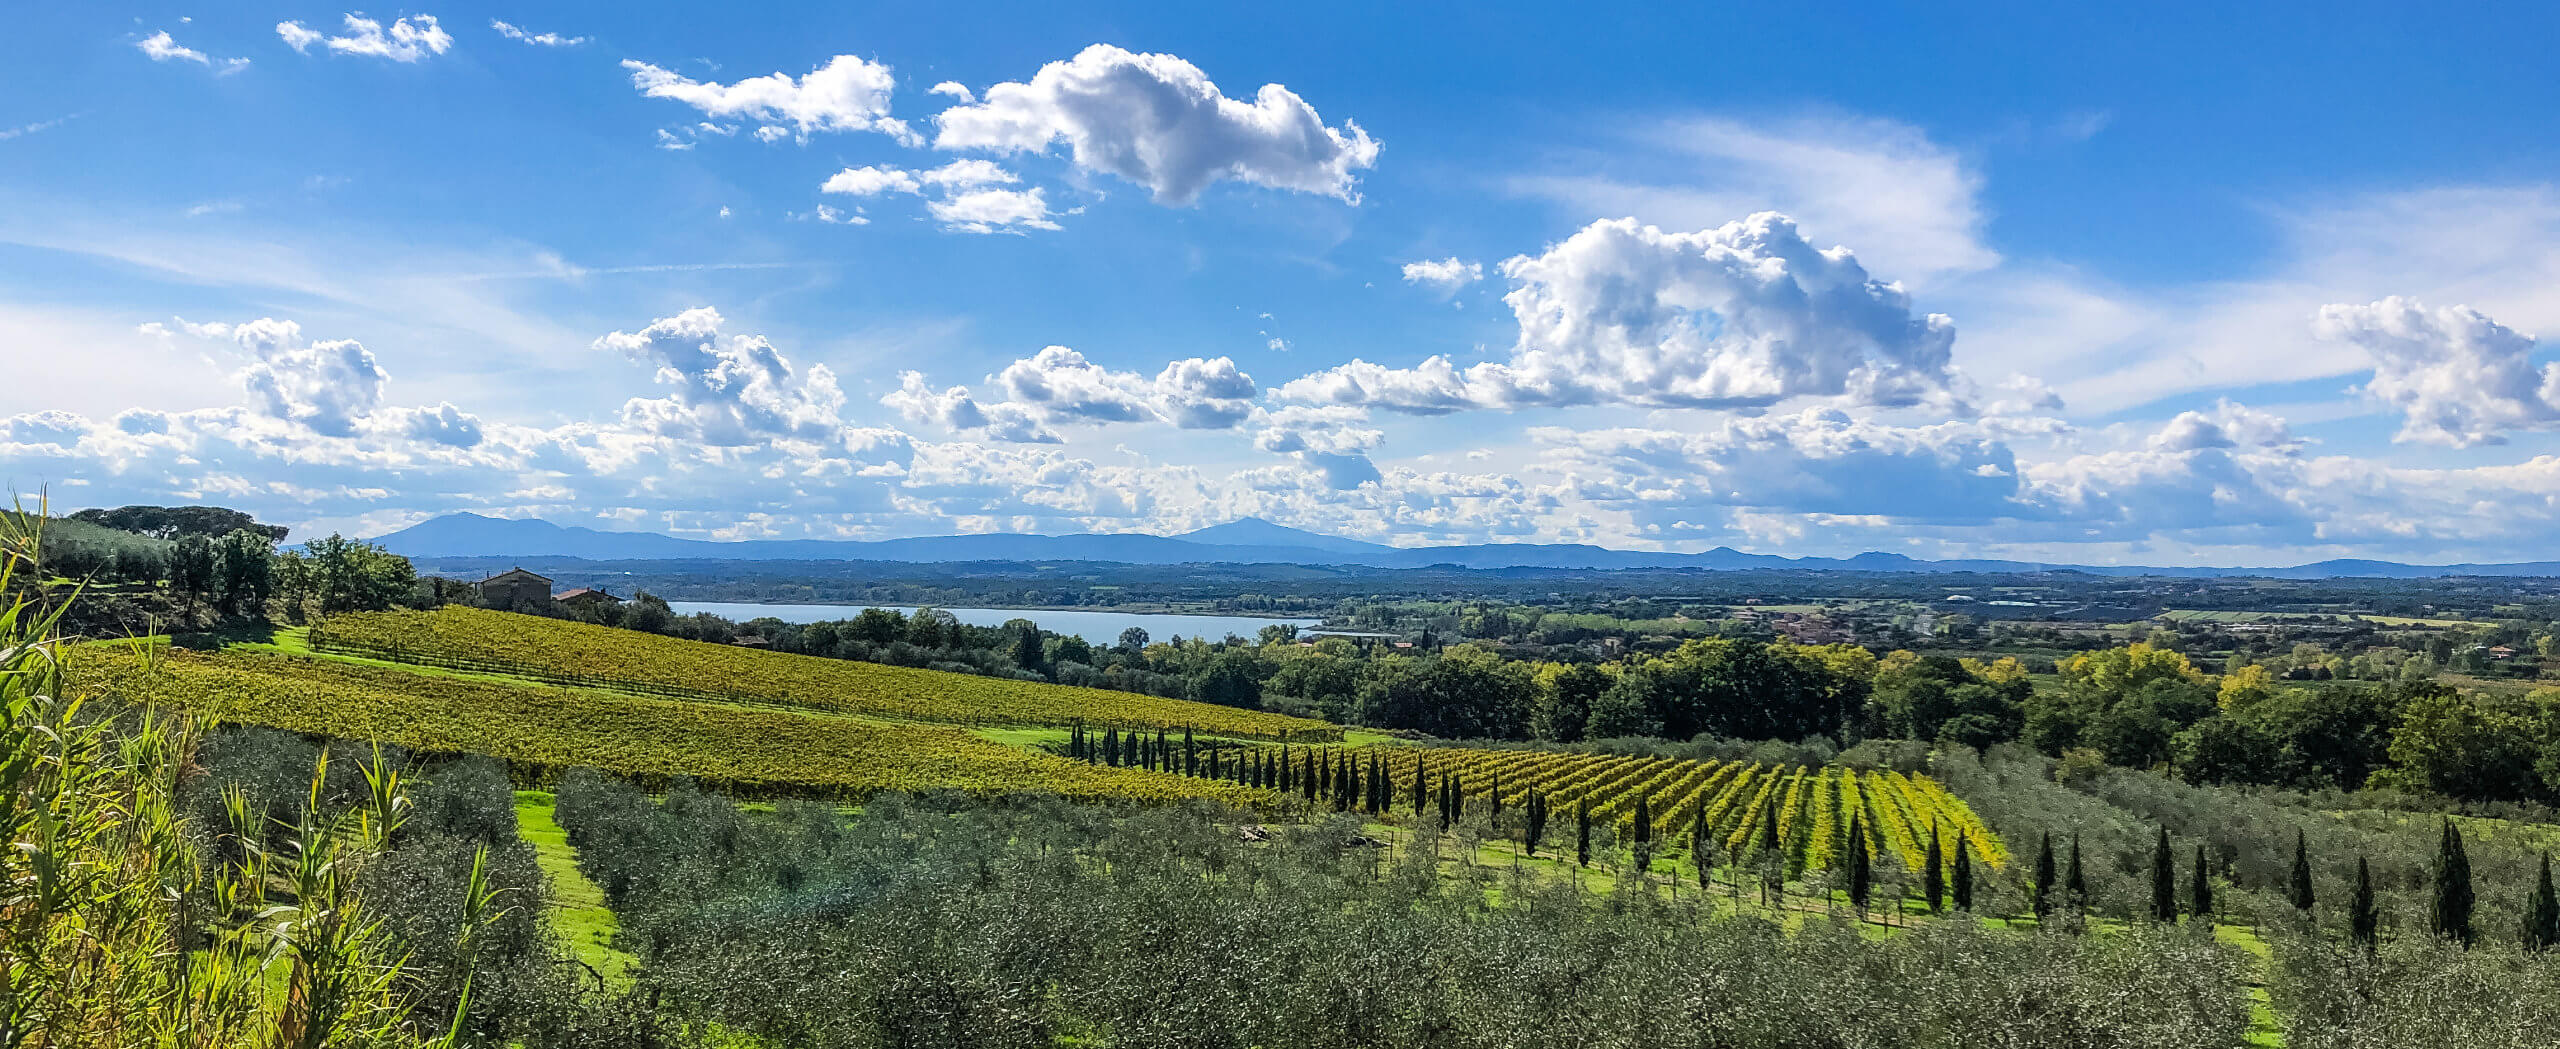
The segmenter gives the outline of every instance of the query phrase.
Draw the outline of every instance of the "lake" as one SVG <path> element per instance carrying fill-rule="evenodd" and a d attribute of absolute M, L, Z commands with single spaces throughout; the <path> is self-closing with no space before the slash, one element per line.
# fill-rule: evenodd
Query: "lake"
<path fill-rule="evenodd" d="M 1152 642 L 1177 637 L 1219 640 L 1231 634 L 1252 639 L 1267 625 L 1292 625 L 1307 629 L 1321 625 L 1322 619 L 1122 612 L 1098 610 L 1048 610 L 943 608 L 961 623 L 978 626 L 997 626 L 1014 619 L 1028 619 L 1049 632 L 1078 636 L 1095 645 L 1115 644 L 1123 630 L 1133 626 L 1146 630 Z M 844 604 L 768 604 L 737 602 L 669 601 L 676 614 L 709 613 L 743 623 L 751 619 L 769 617 L 795 623 L 852 619 L 868 606 Z M 901 606 L 876 606 L 911 614 L 916 608 Z"/>

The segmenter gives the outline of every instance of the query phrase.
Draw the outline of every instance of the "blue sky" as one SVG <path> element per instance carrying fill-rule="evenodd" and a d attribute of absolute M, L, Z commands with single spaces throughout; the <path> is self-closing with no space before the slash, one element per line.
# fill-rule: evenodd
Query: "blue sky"
<path fill-rule="evenodd" d="M 403 9 L 19 6 L 0 16 L 0 351 L 20 380 L 0 390 L 0 477 L 69 505 L 205 498 L 303 527 L 372 534 L 453 509 L 722 537 L 1185 529 L 1250 515 L 1383 542 L 1548 541 L 1802 553 L 2000 554 L 2098 562 L 2257 563 L 2349 555 L 2438 560 L 2560 558 L 2560 369 L 2534 333 L 2560 330 L 2560 87 L 2545 53 L 2560 17 L 2525 5 L 2058 10 L 2050 5 L 1750 5 L 1664 15 L 1532 5 L 906 9 L 766 4 L 740 11 L 597 4 Z"/>

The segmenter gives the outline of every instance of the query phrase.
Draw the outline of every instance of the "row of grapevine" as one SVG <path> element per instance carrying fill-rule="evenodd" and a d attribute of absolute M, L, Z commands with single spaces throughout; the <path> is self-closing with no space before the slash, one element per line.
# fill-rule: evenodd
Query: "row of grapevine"
<path fill-rule="evenodd" d="M 1105 690 L 893 666 L 697 642 L 589 624 L 456 606 L 434 609 L 336 614 L 310 630 L 310 643 L 316 651 L 528 677 L 551 683 L 690 698 L 753 701 L 822 711 L 958 724 L 1190 729 L 1210 735 L 1285 741 L 1339 741 L 1340 726 L 1268 712 Z"/>
<path fill-rule="evenodd" d="M 507 760 L 532 779 L 580 765 L 653 782 L 680 775 L 743 794 L 857 798 L 884 791 L 956 790 L 986 794 L 1041 792 L 1076 798 L 1157 801 L 1207 797 L 1241 805 L 1271 807 L 1270 795 L 1233 784 L 1089 764 L 995 742 L 954 727 L 640 697 L 594 690 L 525 686 L 423 675 L 404 670 L 260 653 L 140 653 L 127 646 L 91 645 L 72 650 L 75 679 L 132 702 L 184 709 L 228 721 L 434 752 L 483 754 Z"/>
<path fill-rule="evenodd" d="M 1871 859 L 1888 858 L 1913 871 L 1924 865 L 1928 836 L 1934 826 L 1949 847 L 1961 830 L 1976 861 L 1993 868 L 2005 866 L 2008 854 L 1967 805 L 1926 776 L 1889 771 L 1562 753 L 1549 751 L 1330 746 L 1266 748 L 1283 751 L 1282 767 L 1295 769 L 1304 760 L 1351 763 L 1355 781 L 1374 767 L 1389 780 L 1390 811 L 1427 815 L 1438 808 L 1449 777 L 1456 777 L 1463 802 L 1485 812 L 1497 806 L 1516 821 L 1534 792 L 1557 818 L 1569 819 L 1585 808 L 1593 822 L 1631 840 L 1639 797 L 1652 821 L 1651 840 L 1686 848 L 1702 818 L 1712 847 L 1727 855 L 1751 851 L 1772 815 L 1791 871 L 1834 869 L 1852 846 L 1844 840 L 1853 824 L 1864 831 L 1860 846 Z M 1356 785 L 1360 794 L 1345 809 L 1371 809 L 1366 785 Z"/>

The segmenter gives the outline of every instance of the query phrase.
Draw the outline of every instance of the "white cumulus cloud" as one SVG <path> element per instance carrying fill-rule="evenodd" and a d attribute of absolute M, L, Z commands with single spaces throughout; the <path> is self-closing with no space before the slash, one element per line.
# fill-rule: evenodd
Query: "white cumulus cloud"
<path fill-rule="evenodd" d="M 454 43 L 450 34 L 439 25 L 435 16 L 422 14 L 398 18 L 389 26 L 355 12 L 343 16 L 344 33 L 333 37 L 293 21 L 281 22 L 275 27 L 280 39 L 299 53 L 307 53 L 313 45 L 325 43 L 330 52 L 380 58 L 410 64 L 449 51 Z"/>
<path fill-rule="evenodd" d="M 1257 385 L 1230 357 L 1190 358 L 1169 362 L 1154 376 L 1108 368 L 1065 346 L 1051 346 L 1030 357 L 1019 359 L 987 378 L 984 384 L 996 400 L 980 401 L 966 385 L 934 390 L 918 372 L 904 373 L 900 390 L 882 401 L 912 420 L 935 423 L 957 431 L 981 431 L 997 440 L 1047 443 L 1058 442 L 1057 426 L 1160 422 L 1186 429 L 1232 429 L 1253 416 Z"/>
<path fill-rule="evenodd" d="M 910 172 L 890 166 L 867 166 L 859 168 L 845 168 L 821 183 L 821 192 L 859 196 L 872 196 L 887 192 L 914 193 L 920 191 L 920 183 Z"/>
<path fill-rule="evenodd" d="M 1059 228 L 1046 204 L 1043 187 L 1035 187 L 1027 190 L 991 189 L 972 189 L 927 203 L 928 213 L 951 229 L 975 233 L 1015 232 L 1026 229 L 1055 230 Z"/>
<path fill-rule="evenodd" d="M 642 61 L 624 60 L 620 65 L 631 72 L 634 86 L 647 96 L 681 102 L 717 119 L 742 119 L 789 126 L 802 137 L 821 132 L 880 131 L 904 142 L 915 142 L 915 133 L 903 122 L 889 116 L 889 100 L 896 82 L 889 66 L 852 55 L 838 55 L 817 69 L 797 78 L 780 72 L 724 84 L 696 80 Z"/>
<path fill-rule="evenodd" d="M 700 307 L 658 320 L 637 332 L 613 332 L 596 340 L 595 346 L 656 367 L 655 381 L 674 389 L 666 398 L 633 398 L 622 408 L 624 422 L 646 432 L 697 440 L 716 446 L 749 445 L 779 437 L 818 442 L 840 439 L 844 398 L 831 371 L 821 364 L 798 370 L 766 338 L 756 335 L 722 335 L 723 318 L 714 308 Z"/>
<path fill-rule="evenodd" d="M 136 42 L 136 47 L 155 62 L 189 62 L 212 69 L 217 76 L 235 73 L 251 64 L 248 58 L 215 59 L 203 52 L 178 44 L 169 32 L 162 30 Z"/>
<path fill-rule="evenodd" d="M 1901 287 L 1873 279 L 1846 248 L 1815 249 L 1782 214 L 1766 213 L 1697 233 L 1672 233 L 1628 219 L 1595 222 L 1539 256 L 1516 256 L 1501 267 L 1515 288 L 1506 295 L 1520 332 L 1510 360 L 1466 366 L 1436 355 L 1408 369 L 1359 360 L 1287 383 L 1278 391 L 1284 399 L 1310 403 L 1360 404 L 1425 415 L 1467 409 L 1613 403 L 1666 408 L 1761 408 L 1796 397 L 1826 397 L 1857 405 L 1902 406 L 1931 401 L 1960 408 L 1962 380 L 1951 365 L 1954 323 L 1943 315 L 1916 313 Z"/>
<path fill-rule="evenodd" d="M 1402 268 L 1402 277 L 1406 282 L 1428 286 L 1444 291 L 1452 291 L 1483 278 L 1482 263 L 1458 260 L 1455 256 L 1438 260 L 1423 260 L 1406 263 Z"/>
<path fill-rule="evenodd" d="M 2537 367 L 2531 359 L 2537 347 L 2535 338 L 2512 329 L 2465 305 L 2430 309 L 2414 299 L 2391 297 L 2367 305 L 2334 304 L 2322 308 L 2314 324 L 2320 337 L 2351 343 L 2371 355 L 2375 371 L 2361 391 L 2403 413 L 2404 424 L 2394 439 L 2466 447 L 2504 442 L 2504 431 L 2560 428 L 2560 362 Z"/>
<path fill-rule="evenodd" d="M 1198 67 L 1174 55 L 1137 53 L 1097 43 L 1069 60 L 1048 63 L 1028 81 L 992 85 L 977 103 L 952 106 L 937 116 L 937 149 L 1036 153 L 1064 141 L 1078 167 L 1112 174 L 1147 187 L 1159 202 L 1178 206 L 1191 204 L 1209 186 L 1224 179 L 1357 201 L 1355 171 L 1375 164 L 1380 145 L 1353 121 L 1332 128 L 1304 99 L 1278 84 L 1265 84 L 1249 102 L 1225 96 Z"/>
<path fill-rule="evenodd" d="M 370 351 L 353 339 L 305 342 L 296 322 L 264 318 L 231 327 L 229 334 L 252 362 L 235 376 L 255 406 L 271 417 L 300 423 L 323 435 L 344 436 L 353 433 L 359 421 L 381 406 L 387 377 Z"/>

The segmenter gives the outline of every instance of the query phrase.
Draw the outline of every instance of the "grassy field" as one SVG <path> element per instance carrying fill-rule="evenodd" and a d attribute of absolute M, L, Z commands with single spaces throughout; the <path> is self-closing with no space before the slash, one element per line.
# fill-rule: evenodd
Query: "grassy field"
<path fill-rule="evenodd" d="M 552 794 L 540 791 L 517 791 L 515 809 L 520 836 L 536 849 L 537 861 L 550 883 L 551 899 L 548 917 L 554 931 L 576 959 L 598 975 L 609 989 L 627 988 L 635 958 L 612 945 L 618 924 L 600 888 L 578 868 L 576 851 L 554 819 Z"/>

